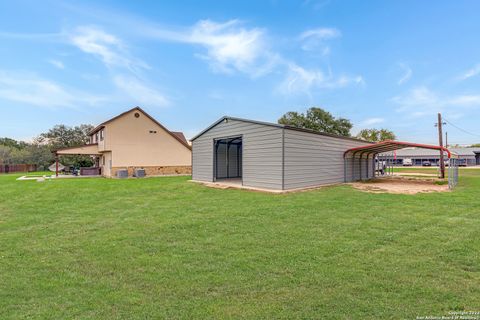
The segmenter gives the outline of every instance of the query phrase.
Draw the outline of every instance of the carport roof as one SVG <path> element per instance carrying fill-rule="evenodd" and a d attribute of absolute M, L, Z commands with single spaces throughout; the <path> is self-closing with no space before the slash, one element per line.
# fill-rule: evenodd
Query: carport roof
<path fill-rule="evenodd" d="M 377 154 L 392 151 L 409 147 L 414 147 L 442 151 L 447 152 L 448 158 L 452 158 L 452 153 L 448 149 L 444 147 L 434 145 L 422 144 L 408 142 L 388 140 L 373 144 L 352 148 L 347 150 L 344 154 L 344 159 L 349 154 L 353 156 L 357 153 L 368 154 Z"/>

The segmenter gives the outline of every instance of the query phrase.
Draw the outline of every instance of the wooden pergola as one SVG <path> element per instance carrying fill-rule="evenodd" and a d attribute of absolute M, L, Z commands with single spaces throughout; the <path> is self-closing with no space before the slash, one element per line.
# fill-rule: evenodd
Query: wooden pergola
<path fill-rule="evenodd" d="M 80 146 L 74 147 L 70 147 L 58 149 L 53 152 L 55 156 L 56 170 L 56 175 L 58 178 L 59 168 L 59 156 L 64 155 L 81 155 L 100 156 L 101 154 L 98 150 L 98 144 L 96 143 L 94 144 L 88 144 Z"/>

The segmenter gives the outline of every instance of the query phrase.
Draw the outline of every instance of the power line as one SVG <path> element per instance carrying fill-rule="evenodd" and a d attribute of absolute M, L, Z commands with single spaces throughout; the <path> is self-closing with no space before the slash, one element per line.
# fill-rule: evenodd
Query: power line
<path fill-rule="evenodd" d="M 469 134 L 473 136 L 480 137 L 480 135 L 473 133 L 459 127 L 451 122 L 445 118 L 442 119 L 444 120 L 449 124 L 459 130 L 465 133 Z"/>

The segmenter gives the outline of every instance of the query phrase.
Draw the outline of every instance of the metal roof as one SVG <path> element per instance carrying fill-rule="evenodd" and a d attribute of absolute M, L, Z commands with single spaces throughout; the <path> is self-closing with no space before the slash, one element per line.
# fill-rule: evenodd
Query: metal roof
<path fill-rule="evenodd" d="M 423 157 L 438 156 L 438 152 L 435 152 L 435 150 L 424 149 L 418 148 L 407 148 L 405 149 L 399 150 L 395 153 L 397 157 Z M 469 156 L 474 157 L 476 153 L 480 153 L 480 147 L 475 148 L 471 147 L 457 147 L 455 148 L 448 148 L 451 152 L 456 154 L 459 156 Z"/>
<path fill-rule="evenodd" d="M 336 138 L 356 141 L 360 142 L 369 143 L 368 141 L 352 137 L 343 136 L 329 133 L 320 132 L 308 129 L 295 127 L 281 124 L 252 120 L 228 116 L 224 116 L 218 120 L 208 127 L 189 140 L 193 141 L 220 123 L 226 120 L 231 120 L 244 122 L 251 123 L 268 126 L 281 128 L 289 130 L 299 131 L 313 134 L 331 137 Z"/>
<path fill-rule="evenodd" d="M 388 140 L 387 141 L 379 142 L 374 144 L 357 147 L 349 149 L 344 153 L 344 159 L 349 153 L 353 157 L 356 153 L 367 154 L 377 154 L 396 150 L 410 147 L 414 147 L 426 149 L 442 151 L 446 152 L 449 158 L 451 158 L 452 154 L 447 148 L 434 145 L 420 144 L 407 142 Z"/>

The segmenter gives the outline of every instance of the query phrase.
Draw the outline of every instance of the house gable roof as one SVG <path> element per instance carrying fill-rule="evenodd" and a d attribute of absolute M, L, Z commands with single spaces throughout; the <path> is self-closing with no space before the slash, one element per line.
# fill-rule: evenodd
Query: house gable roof
<path fill-rule="evenodd" d="M 309 129 L 299 128 L 291 126 L 279 124 L 260 121 L 246 119 L 227 116 L 224 116 L 202 131 L 190 140 L 193 141 L 217 125 L 227 119 L 251 123 L 268 126 L 280 128 L 289 130 L 305 132 L 308 133 L 318 135 L 354 141 L 368 143 L 372 143 L 365 140 L 333 134 L 315 131 Z"/>
<path fill-rule="evenodd" d="M 134 111 L 138 111 L 142 113 L 151 120 L 157 125 L 169 134 L 188 149 L 191 150 L 191 148 L 184 137 L 183 138 L 183 140 L 178 134 L 179 132 L 176 133 L 172 132 L 165 127 L 141 108 L 137 106 L 114 117 L 100 124 L 88 133 L 89 137 L 105 127 L 105 125 L 114 121 Z M 183 135 L 184 134 L 180 132 Z"/>
<path fill-rule="evenodd" d="M 176 132 L 172 131 L 172 133 L 183 141 L 188 144 L 188 142 L 183 133 L 184 132 Z"/>

